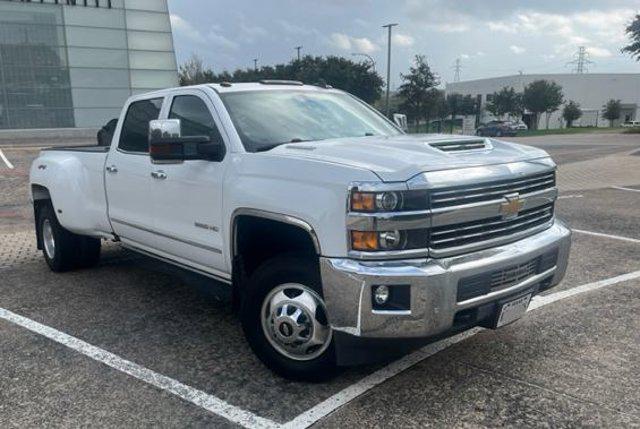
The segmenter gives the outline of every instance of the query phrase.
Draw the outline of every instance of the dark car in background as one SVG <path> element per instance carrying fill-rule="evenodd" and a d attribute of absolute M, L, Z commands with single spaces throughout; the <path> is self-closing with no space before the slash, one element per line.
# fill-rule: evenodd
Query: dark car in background
<path fill-rule="evenodd" d="M 517 129 L 511 126 L 511 124 L 503 121 L 492 121 L 488 123 L 480 126 L 476 130 L 476 135 L 481 136 L 495 137 L 512 136 L 517 136 Z"/>

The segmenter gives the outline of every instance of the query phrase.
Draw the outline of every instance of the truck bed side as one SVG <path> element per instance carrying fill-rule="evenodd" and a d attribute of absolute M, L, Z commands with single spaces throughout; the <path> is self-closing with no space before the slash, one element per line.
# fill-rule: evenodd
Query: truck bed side
<path fill-rule="evenodd" d="M 104 184 L 104 168 L 109 147 L 92 146 L 44 149 L 31 165 L 30 177 L 33 194 L 34 189 L 39 190 L 32 196 L 34 200 L 49 196 L 59 221 L 62 226 L 75 233 L 92 236 L 108 236 L 112 232 L 107 213 L 107 203 Z"/>

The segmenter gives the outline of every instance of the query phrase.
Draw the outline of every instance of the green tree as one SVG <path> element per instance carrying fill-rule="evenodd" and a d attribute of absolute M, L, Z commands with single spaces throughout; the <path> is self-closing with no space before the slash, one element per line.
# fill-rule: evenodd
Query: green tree
<path fill-rule="evenodd" d="M 410 66 L 408 74 L 401 74 L 402 84 L 399 88 L 398 94 L 403 100 L 400 106 L 402 112 L 406 114 L 409 120 L 413 121 L 417 125 L 424 119 L 428 125 L 435 108 L 434 103 L 435 97 L 434 88 L 439 84 L 439 80 L 436 74 L 434 74 L 426 61 L 425 56 L 421 55 L 415 55 L 414 64 Z"/>
<path fill-rule="evenodd" d="M 563 102 L 563 98 L 562 87 L 553 81 L 539 80 L 533 82 L 526 87 L 523 94 L 523 106 L 534 114 L 534 119 L 532 123 L 534 129 L 537 129 L 539 117 L 540 114 L 546 113 L 546 127 L 548 130 L 550 115 L 557 110 Z"/>
<path fill-rule="evenodd" d="M 609 120 L 610 127 L 614 127 L 613 126 L 614 121 L 620 118 L 622 110 L 621 100 L 611 99 L 603 106 L 603 110 L 602 112 L 605 119 Z"/>
<path fill-rule="evenodd" d="M 434 109 L 436 117 L 439 119 L 438 128 L 438 132 L 442 132 L 444 123 L 447 117 L 451 114 L 450 105 L 445 96 L 444 91 L 440 90 L 437 90 L 434 101 Z"/>
<path fill-rule="evenodd" d="M 193 53 L 188 60 L 179 67 L 179 81 L 181 86 L 193 85 L 211 82 L 213 81 L 213 72 L 205 67 L 202 59 Z"/>
<path fill-rule="evenodd" d="M 582 112 L 579 104 L 574 101 L 569 101 L 564 107 L 562 114 L 565 121 L 566 120 L 567 128 L 571 128 L 574 121 L 578 119 L 582 116 Z"/>
<path fill-rule="evenodd" d="M 327 84 L 355 95 L 369 103 L 375 102 L 382 95 L 383 79 L 372 67 L 369 62 L 355 62 L 349 59 L 335 56 L 319 57 L 305 56 L 304 58 L 287 63 L 261 67 L 257 71 L 253 68 L 237 69 L 231 73 L 226 71 L 218 74 L 212 74 L 210 82 L 253 82 L 266 79 L 298 80 L 310 84 Z"/>
<path fill-rule="evenodd" d="M 502 119 L 506 115 L 517 117 L 522 116 L 522 94 L 516 92 L 516 90 L 512 87 L 503 87 L 500 91 L 493 93 L 491 101 L 487 103 L 486 109 L 497 118 Z"/>
<path fill-rule="evenodd" d="M 638 61 L 640 61 L 640 14 L 636 14 L 634 19 L 626 28 L 626 33 L 630 40 L 630 42 L 627 46 L 623 47 L 621 51 L 624 53 L 628 53 Z"/>

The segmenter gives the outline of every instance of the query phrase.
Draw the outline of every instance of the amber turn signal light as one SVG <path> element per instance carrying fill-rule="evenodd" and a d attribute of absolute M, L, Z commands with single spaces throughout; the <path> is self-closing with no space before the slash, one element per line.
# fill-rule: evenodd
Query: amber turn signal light
<path fill-rule="evenodd" d="M 365 231 L 367 232 L 357 231 L 351 231 L 351 249 L 359 251 L 367 251 L 378 250 L 378 234 L 375 232 Z"/>
<path fill-rule="evenodd" d="M 375 211 L 375 194 L 372 193 L 354 192 L 351 195 L 351 210 L 356 211 Z"/>

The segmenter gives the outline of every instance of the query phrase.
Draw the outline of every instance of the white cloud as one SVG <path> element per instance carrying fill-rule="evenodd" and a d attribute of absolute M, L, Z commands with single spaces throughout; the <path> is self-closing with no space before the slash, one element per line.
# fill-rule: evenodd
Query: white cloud
<path fill-rule="evenodd" d="M 351 41 L 355 49 L 359 52 L 366 53 L 368 54 L 376 51 L 380 48 L 368 38 L 352 38 Z"/>
<path fill-rule="evenodd" d="M 518 55 L 522 54 L 526 52 L 526 49 L 522 47 L 516 45 L 512 45 L 508 48 L 515 54 Z"/>
<path fill-rule="evenodd" d="M 469 31 L 469 25 L 462 23 L 449 23 L 447 24 L 431 24 L 426 26 L 427 28 L 437 32 L 444 33 L 460 33 Z"/>
<path fill-rule="evenodd" d="M 369 26 L 370 25 L 368 21 L 365 20 L 360 18 L 356 18 L 353 22 L 357 25 L 365 28 Z"/>
<path fill-rule="evenodd" d="M 351 42 L 350 37 L 344 34 L 340 33 L 335 33 L 331 34 L 330 39 L 331 43 L 336 47 L 343 50 L 350 50 L 352 45 Z"/>
<path fill-rule="evenodd" d="M 368 54 L 379 50 L 378 46 L 368 38 L 357 38 L 341 33 L 332 33 L 329 40 L 332 45 L 342 50 L 354 50 L 358 52 L 366 53 Z"/>
<path fill-rule="evenodd" d="M 467 59 L 471 58 L 471 56 L 467 54 L 464 54 L 464 53 L 459 56 L 462 59 Z"/>
<path fill-rule="evenodd" d="M 306 35 L 310 34 L 314 31 L 308 28 L 296 25 L 284 20 L 278 20 L 279 25 L 282 27 L 285 32 L 290 34 L 297 35 Z"/>
<path fill-rule="evenodd" d="M 604 58 L 610 57 L 613 55 L 611 51 L 605 48 L 590 46 L 591 47 L 586 47 L 586 50 L 591 57 Z"/>
<path fill-rule="evenodd" d="M 505 20 L 489 22 L 488 27 L 491 31 L 526 36 L 544 36 L 554 38 L 558 41 L 554 47 L 556 53 L 560 54 L 569 55 L 580 46 L 587 46 L 593 56 L 604 57 L 613 55 L 610 49 L 604 48 L 599 45 L 614 47 L 622 43 L 626 40 L 624 28 L 634 15 L 634 10 L 629 8 L 617 8 L 619 9 L 595 10 L 590 10 L 563 15 L 554 13 L 546 13 L 530 10 L 517 13 Z"/>
<path fill-rule="evenodd" d="M 258 26 L 251 26 L 241 23 L 240 28 L 242 36 L 245 40 L 252 42 L 254 40 L 258 38 L 262 38 L 268 35 L 267 30 L 262 27 Z"/>
<path fill-rule="evenodd" d="M 396 45 L 406 47 L 412 46 L 415 42 L 415 39 L 411 36 L 399 33 L 397 33 L 392 35 L 392 42 Z"/>
<path fill-rule="evenodd" d="M 172 28 L 176 35 L 184 37 L 198 43 L 203 43 L 205 40 L 204 36 L 192 25 L 187 21 L 178 15 L 174 14 L 170 14 L 170 20 Z"/>
<path fill-rule="evenodd" d="M 211 43 L 218 47 L 231 50 L 233 49 L 237 49 L 239 45 L 218 32 L 216 28 L 212 28 L 210 32 L 207 35 L 206 40 Z"/>

